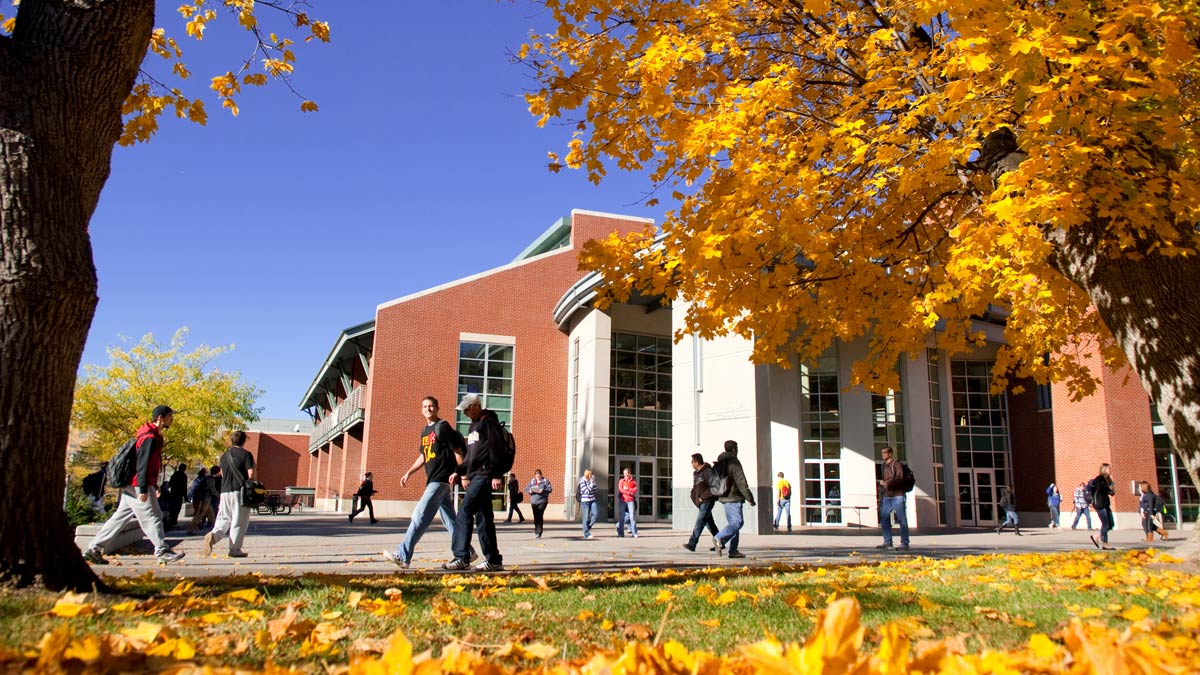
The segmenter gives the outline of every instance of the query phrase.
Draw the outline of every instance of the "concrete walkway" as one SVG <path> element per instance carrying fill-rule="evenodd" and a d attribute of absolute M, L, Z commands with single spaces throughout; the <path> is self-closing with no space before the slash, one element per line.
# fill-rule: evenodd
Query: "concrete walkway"
<path fill-rule="evenodd" d="M 1000 536 L 990 529 L 913 531 L 909 552 L 879 551 L 873 547 L 883 542 L 878 528 L 802 529 L 793 534 L 743 535 L 740 548 L 748 557 L 735 561 L 708 551 L 711 543 L 706 534 L 693 554 L 682 547 L 690 533 L 673 531 L 663 524 L 640 525 L 638 538 L 617 538 L 614 524 L 600 524 L 592 530 L 596 538 L 584 541 L 578 523 L 548 520 L 542 540 L 533 538 L 531 519 L 522 525 L 497 523 L 499 545 L 507 573 L 538 573 L 580 570 L 598 572 L 635 568 L 695 568 L 709 566 L 766 566 L 777 563 L 842 564 L 921 556 L 940 558 L 979 554 L 1094 550 L 1086 530 L 1023 529 L 1023 537 L 1007 531 Z M 313 573 L 354 574 L 441 573 L 440 564 L 450 559 L 449 538 L 438 519 L 418 544 L 412 569 L 402 571 L 379 555 L 385 549 L 395 549 L 404 538 L 408 519 L 386 519 L 372 526 L 363 518 L 350 525 L 343 513 L 310 512 L 276 516 L 252 515 L 244 546 L 249 558 L 227 558 L 227 541 L 219 542 L 212 558 L 199 557 L 203 534 L 185 535 L 182 527 L 168 534 L 168 542 L 188 556 L 172 565 L 159 565 L 144 542 L 127 553 L 109 556 L 110 564 L 93 568 L 99 573 L 117 576 L 151 574 L 167 577 L 195 577 L 245 574 L 290 575 Z M 1171 541 L 1147 543 L 1139 526 L 1111 532 L 1110 542 L 1119 549 L 1154 547 L 1169 551 L 1191 532 L 1171 531 Z"/>

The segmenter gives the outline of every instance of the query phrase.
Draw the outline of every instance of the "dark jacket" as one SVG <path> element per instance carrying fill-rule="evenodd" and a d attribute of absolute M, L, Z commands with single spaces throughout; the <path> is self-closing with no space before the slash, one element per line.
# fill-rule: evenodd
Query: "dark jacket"
<path fill-rule="evenodd" d="M 479 418 L 471 423 L 466 441 L 467 448 L 463 463 L 459 465 L 456 473 L 469 479 L 478 477 L 497 478 L 505 478 L 505 473 L 494 471 L 493 450 L 495 444 L 503 442 L 503 434 L 496 413 L 490 410 L 483 409 Z"/>
<path fill-rule="evenodd" d="M 185 500 L 188 486 L 188 481 L 186 472 L 177 469 L 172 474 L 169 480 L 170 493 L 172 498 L 181 503 Z"/>
<path fill-rule="evenodd" d="M 882 467 L 882 479 L 885 485 L 884 494 L 885 497 L 891 497 L 902 496 L 906 494 L 904 481 L 903 464 L 899 459 L 894 459 L 891 463 L 885 462 Z"/>
<path fill-rule="evenodd" d="M 733 486 L 727 496 L 718 499 L 723 503 L 748 502 L 754 507 L 755 502 L 744 473 L 743 467 L 735 454 L 726 451 L 721 453 L 717 458 L 717 462 L 725 462 L 729 477 L 733 482 Z"/>
<path fill-rule="evenodd" d="M 1103 475 L 1099 475 L 1091 481 L 1094 487 L 1093 492 L 1093 499 L 1092 506 L 1096 509 L 1107 509 L 1111 507 L 1111 498 L 1115 493 L 1113 486 L 1109 479 Z"/>
<path fill-rule="evenodd" d="M 164 444 L 163 436 L 157 426 L 148 422 L 139 427 L 136 434 L 139 440 L 137 447 L 137 469 L 132 484 L 139 494 L 148 493 L 149 488 L 159 484 L 162 462 L 162 451 Z"/>
<path fill-rule="evenodd" d="M 376 492 L 373 486 L 373 480 L 368 478 L 363 480 L 354 495 L 360 498 L 371 498 Z"/>
<path fill-rule="evenodd" d="M 704 463 L 700 469 L 694 471 L 693 479 L 694 483 L 691 492 L 691 498 L 694 504 L 697 506 L 704 502 L 711 502 L 716 501 L 716 497 L 712 495 L 710 487 L 710 480 L 712 473 L 712 468 L 710 464 Z"/>

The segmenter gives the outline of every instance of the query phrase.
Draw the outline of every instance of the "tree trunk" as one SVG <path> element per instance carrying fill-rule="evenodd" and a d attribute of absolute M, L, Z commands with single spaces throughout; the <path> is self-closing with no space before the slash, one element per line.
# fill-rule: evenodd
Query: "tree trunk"
<path fill-rule="evenodd" d="M 1200 486 L 1200 263 L 1195 255 L 1171 257 L 1151 254 L 1135 259 L 1127 256 L 1112 257 L 1102 254 L 1099 224 L 1093 228 L 1078 228 L 1068 233 L 1058 233 L 1055 264 L 1064 274 L 1087 292 L 1102 319 L 1114 335 L 1150 396 L 1170 437 L 1174 449 L 1195 485 Z M 1194 528 L 1188 542 L 1178 553 L 1192 561 L 1200 557 L 1200 528 Z"/>
<path fill-rule="evenodd" d="M 14 35 L 0 39 L 0 371 L 0 580 L 85 591 L 98 581 L 76 547 L 62 507 L 70 411 L 78 367 L 97 299 L 97 284 L 87 227 L 109 172 L 112 149 L 121 131 L 121 105 L 132 86 L 148 45 L 154 17 L 154 0 L 24 0 L 19 7 Z M 151 262 L 145 255 L 131 255 L 131 261 Z"/>

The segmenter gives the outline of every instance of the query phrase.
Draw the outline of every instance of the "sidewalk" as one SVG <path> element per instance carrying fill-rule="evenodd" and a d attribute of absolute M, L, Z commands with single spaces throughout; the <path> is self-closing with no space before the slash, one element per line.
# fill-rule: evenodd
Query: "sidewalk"
<path fill-rule="evenodd" d="M 671 530 L 667 524 L 639 524 L 639 538 L 617 538 L 613 524 L 597 524 L 592 540 L 583 540 L 578 523 L 548 520 L 542 540 L 533 538 L 531 519 L 522 524 L 497 523 L 499 545 L 507 573 L 539 573 L 581 570 L 598 572 L 637 568 L 692 568 L 710 566 L 768 566 L 772 564 L 847 564 L 921 556 L 941 558 L 980 554 L 1094 550 L 1086 530 L 1026 529 L 1020 538 L 1009 531 L 999 536 L 991 529 L 913 531 L 910 552 L 882 551 L 873 548 L 883 541 L 877 528 L 807 529 L 791 534 L 743 535 L 740 543 L 746 559 L 730 560 L 707 550 L 711 545 L 707 533 L 694 553 L 682 548 L 690 533 Z M 308 512 L 282 516 L 252 515 L 244 549 L 250 557 L 237 559 L 226 558 L 227 541 L 218 542 L 212 558 L 199 557 L 203 534 L 187 535 L 182 528 L 168 533 L 168 543 L 188 556 L 178 563 L 160 566 L 148 550 L 109 556 L 110 565 L 93 567 L 98 573 L 116 576 L 154 575 L 168 577 L 195 577 L 244 574 L 291 575 L 314 573 L 350 574 L 441 573 L 440 565 L 450 558 L 448 535 L 438 519 L 417 546 L 413 567 L 405 571 L 386 561 L 379 552 L 396 548 L 403 538 L 409 521 L 404 518 L 349 524 L 341 513 Z M 1191 533 L 1171 531 L 1171 541 L 1145 542 L 1140 527 L 1111 532 L 1110 543 L 1120 549 L 1154 547 L 1169 551 Z"/>

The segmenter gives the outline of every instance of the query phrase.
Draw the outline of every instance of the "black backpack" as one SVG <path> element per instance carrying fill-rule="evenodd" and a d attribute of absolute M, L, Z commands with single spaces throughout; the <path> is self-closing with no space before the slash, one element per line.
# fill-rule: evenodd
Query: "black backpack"
<path fill-rule="evenodd" d="M 507 428 L 504 422 L 500 422 L 501 435 L 500 442 L 492 444 L 492 475 L 509 473 L 512 469 L 515 461 L 516 445 L 514 436 Z"/>
<path fill-rule="evenodd" d="M 732 492 L 733 480 L 729 477 L 728 460 L 719 460 L 713 464 L 709 482 L 709 490 L 712 497 L 721 498 L 728 496 Z"/>
<path fill-rule="evenodd" d="M 1084 494 L 1084 500 L 1087 505 L 1092 505 L 1094 501 L 1096 485 L 1094 477 L 1093 479 L 1088 481 L 1085 487 Z"/>
<path fill-rule="evenodd" d="M 903 481 L 902 487 L 904 492 L 908 493 L 913 491 L 915 487 L 915 476 L 909 467 L 906 463 L 901 462 L 902 477 Z"/>
<path fill-rule="evenodd" d="M 132 438 L 120 447 L 112 459 L 108 462 L 106 479 L 109 486 L 119 489 L 131 485 L 137 470 L 137 447 L 139 442 L 151 434 L 144 434 Z"/>

